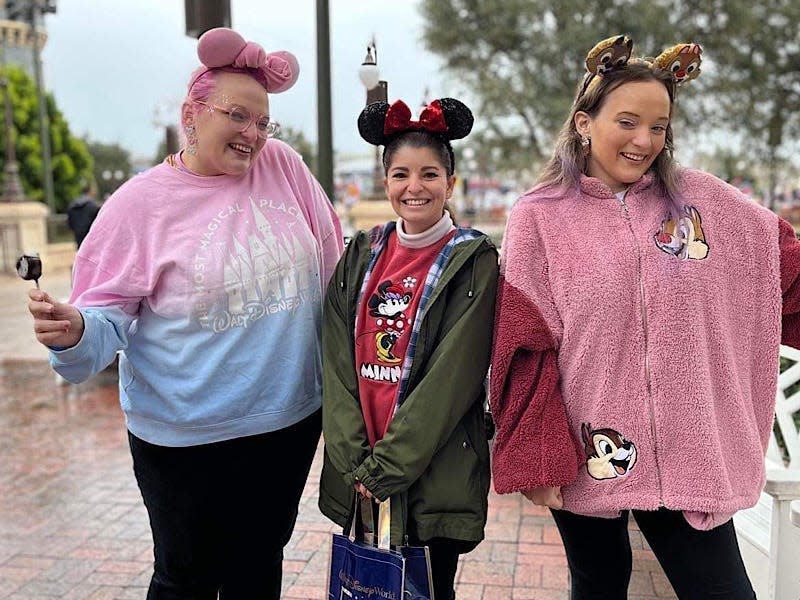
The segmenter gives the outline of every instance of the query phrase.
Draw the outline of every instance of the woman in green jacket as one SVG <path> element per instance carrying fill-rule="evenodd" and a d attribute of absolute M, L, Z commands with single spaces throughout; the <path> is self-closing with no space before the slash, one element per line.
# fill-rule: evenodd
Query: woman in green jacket
<path fill-rule="evenodd" d="M 319 504 L 322 513 L 344 527 L 348 524 L 356 493 L 381 501 L 391 498 L 391 543 L 429 546 L 436 599 L 454 599 L 454 582 L 459 554 L 471 551 L 483 539 L 490 479 L 488 446 L 484 418 L 484 380 L 489 364 L 497 275 L 497 252 L 488 237 L 472 229 L 455 227 L 446 204 L 454 188 L 454 158 L 450 140 L 467 136 L 474 122 L 470 110 L 458 100 L 447 98 L 433 101 L 414 122 L 404 102 L 370 104 L 359 116 L 359 132 L 370 143 L 384 146 L 385 192 L 399 219 L 355 236 L 335 270 L 326 298 L 323 331 L 323 427 L 325 450 Z"/>

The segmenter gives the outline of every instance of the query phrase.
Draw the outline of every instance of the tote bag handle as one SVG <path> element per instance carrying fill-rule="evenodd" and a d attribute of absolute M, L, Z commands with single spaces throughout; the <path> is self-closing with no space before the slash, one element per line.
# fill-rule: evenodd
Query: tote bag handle
<path fill-rule="evenodd" d="M 357 521 L 361 521 L 361 538 L 367 544 L 382 550 L 390 550 L 391 512 L 391 498 L 386 499 L 378 505 L 378 511 L 377 532 L 373 531 L 373 519 L 374 501 L 356 492 L 355 496 L 350 529 L 348 537 L 352 542 L 357 540 Z"/>

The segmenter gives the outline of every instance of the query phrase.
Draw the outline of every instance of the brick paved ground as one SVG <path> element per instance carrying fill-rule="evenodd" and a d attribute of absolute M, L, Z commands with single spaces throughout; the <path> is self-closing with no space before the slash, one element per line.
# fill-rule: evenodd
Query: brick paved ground
<path fill-rule="evenodd" d="M 152 560 L 148 521 L 131 470 L 122 416 L 117 401 L 114 371 L 108 371 L 89 382 L 76 386 L 58 384 L 29 335 L 30 321 L 24 310 L 25 285 L 0 276 L 0 298 L 7 310 L 0 318 L 0 573 L 0 599 L 19 600 L 49 599 L 84 600 L 143 599 L 149 579 Z M 547 513 L 522 500 L 521 496 L 491 496 L 486 540 L 460 562 L 457 591 L 459 600 L 546 599 L 566 599 L 568 583 L 565 558 L 556 528 Z M 319 452 L 303 496 L 297 527 L 286 552 L 283 598 L 302 600 L 324 599 L 330 533 L 335 529 L 316 509 Z M 640 533 L 632 532 L 635 565 L 630 598 L 639 600 L 674 597 L 651 552 L 643 547 Z M 68 288 L 68 276 L 51 277 L 46 287 L 61 294 Z"/>

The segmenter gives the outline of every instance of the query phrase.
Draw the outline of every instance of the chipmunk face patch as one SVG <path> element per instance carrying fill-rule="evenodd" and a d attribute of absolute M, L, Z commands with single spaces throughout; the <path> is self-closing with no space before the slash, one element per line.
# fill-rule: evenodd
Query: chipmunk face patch
<path fill-rule="evenodd" d="M 598 480 L 611 479 L 626 476 L 634 467 L 637 457 L 637 450 L 634 444 L 623 437 L 619 432 L 608 428 L 592 430 L 590 423 L 582 423 L 581 432 L 587 459 L 587 470 L 590 476 Z"/>
<path fill-rule="evenodd" d="M 627 36 L 621 35 L 609 38 L 600 42 L 593 47 L 588 54 L 586 60 L 586 67 L 588 72 L 597 75 L 604 75 L 613 69 L 624 66 L 630 60 L 633 45 L 633 41 Z"/>
<path fill-rule="evenodd" d="M 654 235 L 655 244 L 659 249 L 680 259 L 704 260 L 710 251 L 702 225 L 701 214 L 692 205 L 684 208 L 684 213 L 678 220 L 668 217 L 663 220 L 660 228 Z"/>
<path fill-rule="evenodd" d="M 654 64 L 659 67 L 672 73 L 676 83 L 680 85 L 697 77 L 700 73 L 700 65 L 702 61 L 702 48 L 699 44 L 689 43 L 682 43 L 674 46 L 666 50 L 654 60 Z"/>

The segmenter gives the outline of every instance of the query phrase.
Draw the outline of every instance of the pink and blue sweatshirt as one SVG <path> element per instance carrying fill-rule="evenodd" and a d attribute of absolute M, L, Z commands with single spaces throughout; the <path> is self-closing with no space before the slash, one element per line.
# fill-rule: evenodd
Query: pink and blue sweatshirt
<path fill-rule="evenodd" d="M 128 181 L 105 204 L 75 259 L 71 302 L 82 311 L 86 327 L 81 341 L 73 348 L 51 352 L 51 364 L 69 381 L 80 382 L 104 369 L 121 350 L 119 368 L 120 400 L 130 432 L 140 438 L 162 446 L 187 446 L 214 442 L 286 428 L 316 411 L 321 405 L 321 304 L 326 285 L 343 250 L 340 224 L 326 196 L 296 152 L 281 141 L 270 139 L 246 175 L 201 177 L 167 161 Z"/>
<path fill-rule="evenodd" d="M 491 399 L 497 425 L 493 465 L 494 484 L 500 494 L 546 486 L 562 486 L 564 509 L 581 514 L 615 517 L 622 509 L 656 510 L 660 507 L 682 511 L 694 528 L 707 529 L 726 521 L 737 510 L 754 505 L 764 484 L 764 453 L 772 425 L 780 343 L 800 344 L 800 245 L 791 226 L 715 177 L 693 170 L 680 172 L 686 207 L 677 218 L 670 218 L 649 174 L 630 187 L 621 199 L 598 179 L 582 177 L 579 190 L 556 197 L 547 190 L 534 190 L 516 203 L 509 218 L 503 244 L 491 376 Z"/>

